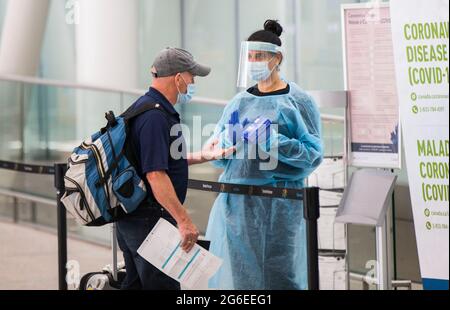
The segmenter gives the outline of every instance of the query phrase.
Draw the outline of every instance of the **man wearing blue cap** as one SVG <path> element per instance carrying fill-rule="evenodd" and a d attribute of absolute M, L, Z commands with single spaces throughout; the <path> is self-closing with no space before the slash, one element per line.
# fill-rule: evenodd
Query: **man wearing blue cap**
<path fill-rule="evenodd" d="M 210 68 L 196 63 L 190 53 L 182 49 L 174 48 L 166 48 L 157 55 L 151 70 L 153 80 L 149 91 L 132 105 L 131 109 L 137 109 L 145 103 L 158 104 L 158 109 L 150 110 L 138 116 L 130 125 L 131 144 L 136 155 L 136 168 L 140 176 L 146 183 L 148 198 L 135 212 L 117 223 L 117 232 L 119 245 L 124 255 L 127 274 L 122 284 L 122 289 L 180 289 L 179 283 L 167 276 L 138 255 L 137 250 L 159 219 L 163 218 L 178 226 L 181 237 L 181 248 L 188 253 L 196 243 L 199 233 L 183 205 L 186 197 L 188 178 L 188 165 L 197 164 L 224 157 L 233 152 L 233 148 L 224 150 L 217 148 L 217 141 L 206 146 L 201 152 L 194 154 L 187 154 L 185 147 L 185 141 L 180 130 L 175 130 L 177 134 L 171 136 L 171 129 L 180 125 L 180 117 L 173 105 L 188 103 L 194 94 L 195 90 L 194 78 L 198 76 L 205 77 L 211 72 Z M 182 148 L 173 148 L 174 143 Z"/>

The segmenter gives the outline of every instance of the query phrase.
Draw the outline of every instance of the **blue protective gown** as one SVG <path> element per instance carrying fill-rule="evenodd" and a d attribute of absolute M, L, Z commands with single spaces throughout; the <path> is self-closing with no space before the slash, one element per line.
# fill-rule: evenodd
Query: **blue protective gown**
<path fill-rule="evenodd" d="M 224 260 L 222 266 L 209 283 L 211 288 L 224 289 L 307 289 L 307 263 L 305 222 L 303 218 L 303 206 L 301 201 L 221 193 L 217 198 L 211 211 L 206 236 L 211 242 L 210 251 Z M 214 137 L 218 138 L 224 148 L 234 144 L 226 128 L 234 111 L 238 111 L 240 120 L 252 120 L 262 116 L 270 119 L 272 123 L 278 125 L 278 133 L 269 135 L 268 141 L 273 148 L 274 141 L 278 142 L 276 155 L 279 165 L 273 170 L 260 170 L 261 159 L 247 159 L 237 156 L 233 158 L 214 161 L 214 165 L 224 169 L 219 182 L 253 185 L 261 185 L 288 188 L 302 188 L 306 177 L 321 163 L 323 156 L 320 113 L 313 99 L 294 83 L 289 83 L 290 89 L 288 94 L 261 97 L 245 92 L 240 93 L 227 105 L 214 133 Z"/>

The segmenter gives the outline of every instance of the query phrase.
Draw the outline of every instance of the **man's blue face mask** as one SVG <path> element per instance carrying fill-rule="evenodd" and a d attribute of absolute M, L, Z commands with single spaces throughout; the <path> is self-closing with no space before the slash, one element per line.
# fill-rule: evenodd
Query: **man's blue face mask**
<path fill-rule="evenodd" d="M 182 75 L 180 75 L 182 79 L 187 86 L 187 92 L 185 93 L 181 93 L 178 88 L 178 85 L 177 87 L 178 93 L 177 100 L 177 104 L 186 104 L 190 102 L 195 94 L 196 88 L 195 84 L 191 83 L 191 84 L 186 83 Z"/>

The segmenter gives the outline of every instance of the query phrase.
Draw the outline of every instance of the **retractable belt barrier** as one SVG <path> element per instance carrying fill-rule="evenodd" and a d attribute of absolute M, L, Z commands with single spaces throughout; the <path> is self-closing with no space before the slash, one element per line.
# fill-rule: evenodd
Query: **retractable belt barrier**
<path fill-rule="evenodd" d="M 55 171 L 54 166 L 47 166 L 30 164 L 20 163 L 13 162 L 0 160 L 0 168 L 8 170 L 11 170 L 20 172 L 37 174 L 50 175 L 54 175 Z"/>
<path fill-rule="evenodd" d="M 267 197 L 272 198 L 279 198 L 295 200 L 303 200 L 303 189 L 291 189 L 272 187 L 235 184 L 190 179 L 188 182 L 188 188 L 190 189 L 204 191 L 208 192 L 225 193 Z M 55 175 L 55 167 L 51 166 L 20 163 L 0 160 L 0 168 L 20 172 L 47 175 Z M 339 188 L 331 189 L 321 189 L 321 190 L 333 192 L 343 192 L 343 189 Z"/>
<path fill-rule="evenodd" d="M 199 180 L 191 180 L 191 178 L 188 182 L 188 188 L 190 189 L 210 192 L 221 193 L 228 193 L 233 194 L 255 196 L 259 196 L 273 198 L 279 198 L 295 200 L 303 200 L 304 193 L 303 189 L 291 189 L 272 187 L 235 184 L 215 182 Z"/>
<path fill-rule="evenodd" d="M 295 189 L 261 186 L 224 183 L 190 179 L 188 182 L 188 189 L 218 193 L 227 193 L 241 195 L 259 196 L 263 197 L 287 199 L 298 201 L 303 201 L 304 211 L 304 217 L 306 221 L 307 227 L 308 269 L 308 288 L 311 290 L 319 290 L 319 273 L 318 264 L 319 256 L 317 230 L 317 221 L 320 215 L 319 194 L 319 188 L 315 187 L 308 187 L 301 189 Z M 66 276 L 67 250 L 67 233 L 66 210 L 60 200 L 65 191 L 64 184 L 64 175 L 67 169 L 67 164 L 56 164 L 52 166 L 19 163 L 0 160 L 0 169 L 5 169 L 20 172 L 37 174 L 42 175 L 54 175 L 54 184 L 57 190 L 56 194 L 57 202 L 58 255 L 58 264 L 59 286 L 59 290 L 67 290 Z M 342 192 L 344 189 L 322 189 L 327 191 Z M 331 157 L 336 160 L 339 157 Z"/>

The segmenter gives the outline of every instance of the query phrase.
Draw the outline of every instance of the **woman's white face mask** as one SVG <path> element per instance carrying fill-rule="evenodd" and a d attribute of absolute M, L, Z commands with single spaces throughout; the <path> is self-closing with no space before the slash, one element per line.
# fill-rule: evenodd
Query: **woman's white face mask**
<path fill-rule="evenodd" d="M 249 72 L 251 79 L 257 82 L 264 81 L 268 79 L 271 75 L 273 71 L 277 66 L 275 66 L 271 69 L 270 70 L 269 63 L 276 57 L 271 57 L 273 58 L 268 61 L 263 61 L 249 62 Z"/>

